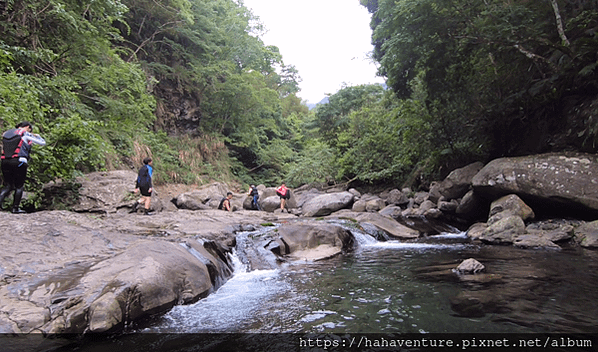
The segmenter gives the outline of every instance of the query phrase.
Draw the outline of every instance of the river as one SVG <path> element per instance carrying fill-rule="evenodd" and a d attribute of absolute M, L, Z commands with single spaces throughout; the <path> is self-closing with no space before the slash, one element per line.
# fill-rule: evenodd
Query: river
<path fill-rule="evenodd" d="M 309 333 L 317 334 L 366 333 L 432 334 L 443 333 L 540 333 L 597 334 L 598 327 L 598 252 L 574 247 L 566 248 L 561 251 L 520 249 L 514 247 L 486 245 L 472 242 L 462 233 L 446 233 L 409 242 L 391 240 L 381 241 L 353 229 L 358 244 L 352 252 L 326 260 L 314 262 L 287 262 L 272 270 L 248 270 L 240 252 L 231 257 L 235 267 L 235 274 L 214 293 L 192 305 L 178 306 L 148 325 L 136 328 L 134 336 L 155 333 L 159 335 L 186 333 L 200 334 L 229 333 Z M 486 269 L 482 274 L 460 275 L 452 271 L 463 259 L 474 258 L 484 264 Z M 239 233 L 240 242 L 252 233 Z M 194 340 L 186 339 L 189 345 L 196 344 Z M 128 336 L 117 337 L 125 342 Z M 89 347 L 80 351 L 95 351 Z M 187 343 L 179 341 L 179 348 Z"/>

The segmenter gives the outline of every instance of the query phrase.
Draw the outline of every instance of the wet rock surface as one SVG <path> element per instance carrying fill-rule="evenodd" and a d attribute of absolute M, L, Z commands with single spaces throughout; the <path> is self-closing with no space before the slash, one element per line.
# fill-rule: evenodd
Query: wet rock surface
<path fill-rule="evenodd" d="M 226 256 L 235 245 L 234 233 L 251 224 L 275 220 L 268 213 L 246 212 L 230 213 L 218 210 L 207 210 L 199 212 L 180 210 L 176 212 L 160 212 L 152 216 L 123 213 L 96 214 L 61 211 L 45 211 L 29 214 L 0 213 L 0 226 L 6 231 L 0 238 L 0 326 L 3 333 L 19 333 L 42 332 L 47 334 L 70 332 L 75 333 L 111 331 L 122 328 L 124 324 L 154 314 L 164 312 L 176 304 L 191 303 L 207 295 L 225 281 L 232 272 Z"/>

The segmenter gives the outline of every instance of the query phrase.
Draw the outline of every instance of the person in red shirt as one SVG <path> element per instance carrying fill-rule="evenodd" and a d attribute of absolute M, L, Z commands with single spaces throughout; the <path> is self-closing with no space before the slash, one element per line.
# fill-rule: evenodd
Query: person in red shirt
<path fill-rule="evenodd" d="M 285 183 L 283 182 L 280 187 L 279 186 L 276 190 L 277 195 L 280 197 L 281 201 L 281 211 L 284 211 L 285 207 L 286 199 L 287 201 L 290 197 L 290 190 L 287 188 Z M 287 211 L 288 213 L 288 208 Z"/>
<path fill-rule="evenodd" d="M 27 121 L 23 121 L 14 128 L 7 131 L 2 135 L 2 143 L 3 147 L 1 157 L 1 168 L 3 176 L 4 187 L 0 192 L 0 211 L 2 208 L 2 204 L 7 196 L 14 190 L 14 196 L 12 212 L 16 214 L 25 213 L 25 211 L 19 208 L 20 203 L 23 195 L 31 149 L 33 144 L 37 144 L 41 146 L 46 145 L 46 141 L 37 134 L 32 133 L 33 125 Z"/>

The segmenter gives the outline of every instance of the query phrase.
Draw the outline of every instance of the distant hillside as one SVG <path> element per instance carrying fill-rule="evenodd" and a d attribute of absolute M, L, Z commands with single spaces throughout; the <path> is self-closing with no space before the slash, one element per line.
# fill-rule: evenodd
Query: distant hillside
<path fill-rule="evenodd" d="M 325 97 L 317 103 L 310 103 L 306 104 L 309 109 L 310 110 L 314 109 L 317 105 L 330 103 L 329 102 L 329 96 Z M 379 85 L 383 87 L 385 91 L 388 87 L 386 83 L 380 83 L 376 84 Z"/>
<path fill-rule="evenodd" d="M 309 109 L 310 110 L 314 109 L 317 105 L 323 104 L 327 104 L 329 101 L 329 97 L 325 97 L 317 103 L 308 103 L 307 106 Z"/>

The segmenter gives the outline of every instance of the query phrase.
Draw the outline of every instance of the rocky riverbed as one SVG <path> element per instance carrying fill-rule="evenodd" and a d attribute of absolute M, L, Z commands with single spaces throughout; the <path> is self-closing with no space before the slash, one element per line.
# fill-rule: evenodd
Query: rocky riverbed
<path fill-rule="evenodd" d="M 242 191 L 235 192 L 232 202 L 235 212 L 214 209 L 228 188 L 219 183 L 178 191 L 159 187 L 152 200 L 154 215 L 148 216 L 129 212 L 134 199 L 131 192 L 136 174 L 131 171 L 102 172 L 87 175 L 78 180 L 81 186 L 71 210 L 46 210 L 28 214 L 0 213 L 0 225 L 4 230 L 0 240 L 0 333 L 41 333 L 46 334 L 120 331 L 132 322 L 165 312 L 175 305 L 192 303 L 207 296 L 225 282 L 232 272 L 229 254 L 236 247 L 236 233 L 265 227 L 264 235 L 247 245 L 255 249 L 247 260 L 253 269 L 274 267 L 281 260 L 322 260 L 352 249 L 354 238 L 350 230 L 316 221 L 323 217 L 349 219 L 356 226 L 375 237 L 409 241 L 444 231 L 467 231 L 471 240 L 493 245 L 506 245 L 535 250 L 560 250 L 561 246 L 581 246 L 591 249 L 598 248 L 598 223 L 591 220 L 598 210 L 598 195 L 594 187 L 598 179 L 598 163 L 592 155 L 542 155 L 518 159 L 499 159 L 486 165 L 476 163 L 457 170 L 425 190 L 392 189 L 376 194 L 362 193 L 355 189 L 337 188 L 325 190 L 307 187 L 294 190 L 287 209 L 283 212 L 272 187 L 259 186 L 261 211 L 250 210 L 250 201 Z M 46 187 L 47 199 L 68 198 L 63 184 L 53 184 Z M 560 210 L 574 209 L 580 216 L 576 218 L 547 217 L 542 214 L 557 214 Z"/>

